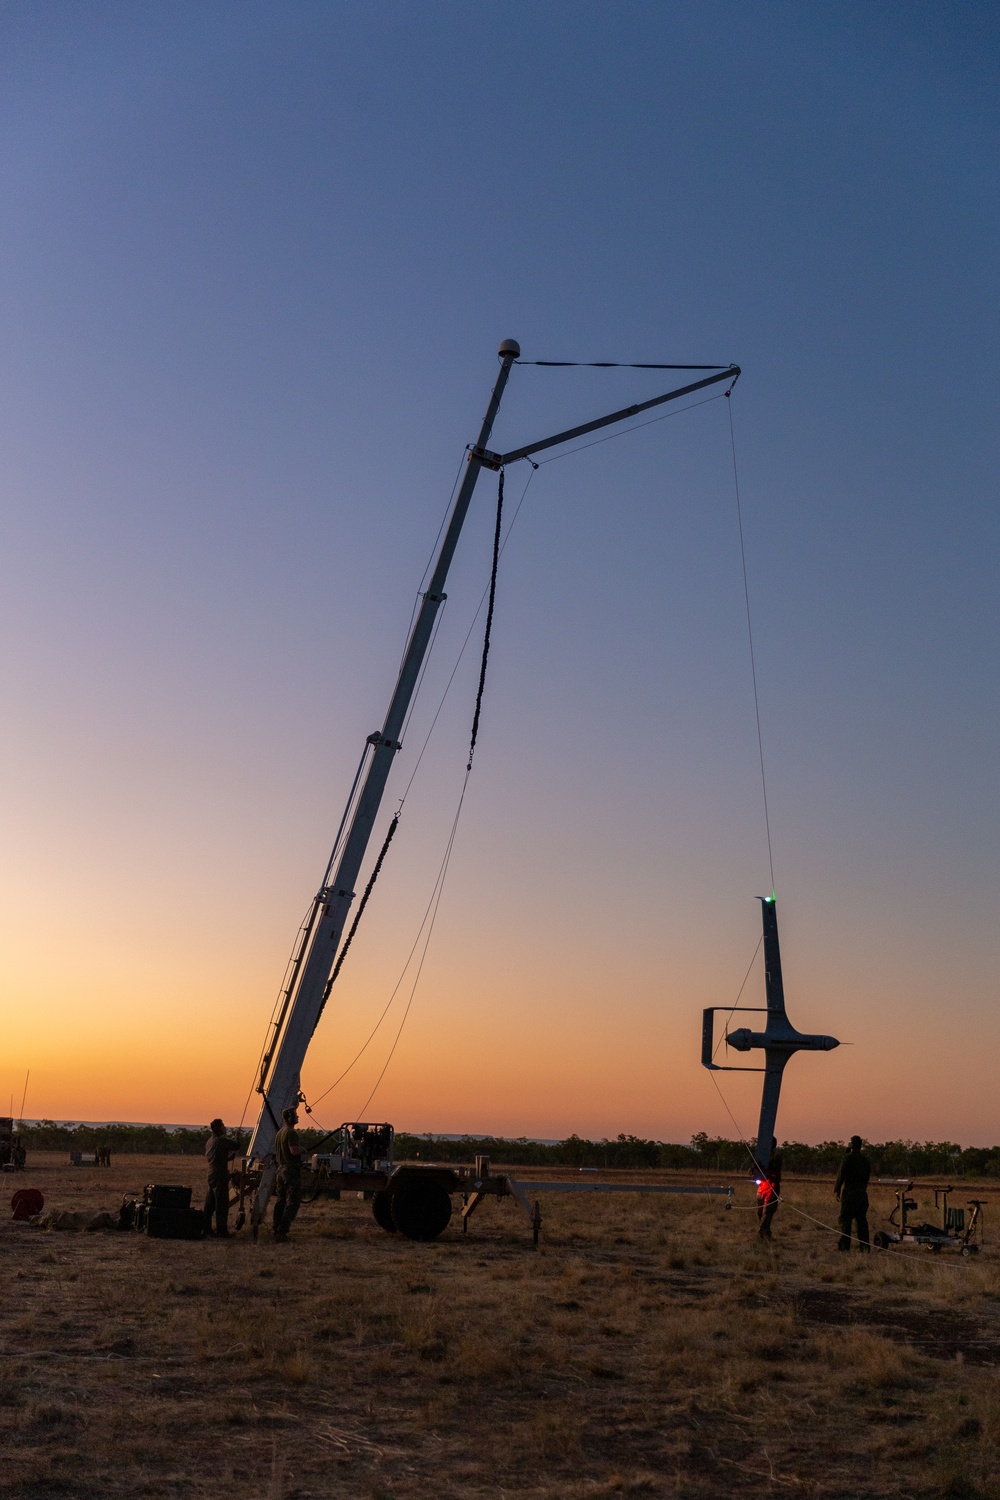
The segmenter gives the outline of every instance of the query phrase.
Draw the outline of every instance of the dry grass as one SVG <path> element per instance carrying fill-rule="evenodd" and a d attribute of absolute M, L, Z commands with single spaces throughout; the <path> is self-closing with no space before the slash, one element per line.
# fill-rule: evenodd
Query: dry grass
<path fill-rule="evenodd" d="M 511 1204 L 485 1205 L 464 1238 L 455 1224 L 436 1245 L 416 1245 L 383 1234 L 363 1202 L 319 1203 L 303 1210 L 290 1243 L 170 1243 L 128 1235 L 52 1233 L 8 1222 L 0 1225 L 0 1421 L 5 1439 L 0 1496 L 63 1498 L 212 1497 L 233 1490 L 249 1500 L 450 1500 L 455 1497 L 573 1500 L 797 1494 L 813 1497 L 995 1497 L 1000 1500 L 1000 1257 L 989 1249 L 973 1263 L 911 1251 L 889 1256 L 838 1256 L 834 1236 L 791 1211 L 792 1203 L 830 1224 L 830 1184 L 790 1181 L 772 1249 L 756 1246 L 749 1187 L 741 1187 L 733 1213 L 711 1198 L 547 1197 L 541 1250 Z M 200 1163 L 187 1159 L 125 1159 L 103 1173 L 36 1156 L 23 1183 L 40 1185 L 52 1207 L 113 1209 L 122 1192 L 150 1180 L 200 1183 Z"/>

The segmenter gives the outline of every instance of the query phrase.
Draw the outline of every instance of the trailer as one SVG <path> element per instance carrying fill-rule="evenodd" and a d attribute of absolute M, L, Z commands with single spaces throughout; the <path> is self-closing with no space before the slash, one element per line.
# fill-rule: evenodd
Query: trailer
<path fill-rule="evenodd" d="M 676 1194 L 724 1197 L 726 1210 L 732 1207 L 733 1186 L 630 1183 L 549 1179 L 523 1181 L 509 1173 L 494 1171 L 489 1156 L 477 1155 L 473 1164 L 394 1162 L 394 1129 L 388 1122 L 344 1122 L 335 1133 L 338 1148 L 330 1153 L 313 1152 L 303 1169 L 303 1203 L 325 1198 L 338 1201 L 347 1193 L 371 1202 L 374 1219 L 381 1229 L 417 1241 L 435 1240 L 449 1225 L 454 1214 L 453 1199 L 459 1198 L 462 1230 L 466 1234 L 472 1214 L 488 1199 L 510 1199 L 522 1211 L 532 1230 L 534 1246 L 538 1246 L 542 1217 L 539 1194 L 550 1192 Z M 254 1193 L 259 1190 L 258 1170 L 250 1167 L 232 1175 L 237 1189 L 237 1229 L 244 1227 Z M 261 1222 L 251 1219 L 251 1237 L 256 1240 Z"/>

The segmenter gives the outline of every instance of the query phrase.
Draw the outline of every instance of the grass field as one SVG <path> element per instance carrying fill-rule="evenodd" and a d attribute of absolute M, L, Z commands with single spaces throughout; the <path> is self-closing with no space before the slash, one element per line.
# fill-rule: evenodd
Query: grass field
<path fill-rule="evenodd" d="M 787 1180 L 772 1249 L 755 1245 L 751 1186 L 739 1182 L 733 1212 L 714 1198 L 548 1195 L 540 1250 L 511 1202 L 483 1205 L 463 1238 L 457 1218 L 436 1244 L 413 1244 L 377 1229 L 368 1204 L 352 1199 L 304 1207 L 288 1245 L 237 1239 L 178 1244 L 123 1234 L 54 1233 L 7 1221 L 0 1224 L 2 1495 L 6 1497 L 246 1497 L 255 1500 L 523 1497 L 527 1500 L 644 1496 L 1000 1497 L 1000 1254 L 989 1246 L 973 1262 L 917 1251 L 839 1256 L 835 1237 L 802 1214 L 833 1224 L 831 1182 Z M 68 1167 L 63 1156 L 35 1155 L 23 1177 L 4 1177 L 4 1187 L 39 1186 L 51 1208 L 116 1208 L 123 1192 L 153 1181 L 189 1183 L 202 1195 L 203 1164 L 191 1158 L 120 1158 L 110 1171 Z M 890 1188 L 873 1188 L 873 1231 L 893 1202 Z M 955 1203 L 976 1194 L 1000 1205 L 1000 1192 L 965 1184 Z M 990 1206 L 986 1234 L 1000 1227 Z"/>

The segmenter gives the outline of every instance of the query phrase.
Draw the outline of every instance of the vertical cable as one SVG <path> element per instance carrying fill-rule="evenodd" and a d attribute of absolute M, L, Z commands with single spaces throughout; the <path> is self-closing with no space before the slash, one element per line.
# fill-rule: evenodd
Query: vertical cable
<path fill-rule="evenodd" d="M 504 484 L 504 471 L 501 467 L 499 474 L 497 508 L 491 573 L 481 668 L 474 713 L 467 769 L 471 770 L 478 734 L 487 668 L 495 601 L 498 565 L 501 549 Z"/>
<path fill-rule="evenodd" d="M 751 618 L 738 472 L 730 392 L 726 392 L 730 431 L 735 493 L 738 523 L 751 668 L 765 821 L 771 882 L 773 895 L 775 888 L 772 848 L 769 823 L 764 760 Z"/>

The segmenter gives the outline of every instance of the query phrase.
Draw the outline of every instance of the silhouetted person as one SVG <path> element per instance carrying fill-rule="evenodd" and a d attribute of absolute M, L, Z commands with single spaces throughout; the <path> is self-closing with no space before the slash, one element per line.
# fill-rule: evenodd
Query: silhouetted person
<path fill-rule="evenodd" d="M 769 1164 L 767 1171 L 762 1177 L 758 1185 L 757 1198 L 757 1215 L 759 1223 L 758 1240 L 772 1240 L 771 1225 L 779 1207 L 783 1159 L 782 1154 L 777 1148 L 777 1140 L 773 1138 Z"/>
<path fill-rule="evenodd" d="M 867 1189 L 870 1176 L 870 1163 L 863 1153 L 861 1138 L 856 1135 L 851 1137 L 849 1149 L 840 1168 L 834 1190 L 835 1195 L 840 1202 L 839 1225 L 841 1233 L 837 1249 L 845 1252 L 851 1249 L 852 1225 L 856 1225 L 856 1230 L 859 1250 L 866 1252 L 870 1250 L 867 1216 L 869 1204 Z"/>
<path fill-rule="evenodd" d="M 300 1206 L 302 1192 L 301 1181 L 302 1165 L 300 1140 L 295 1127 L 299 1121 L 295 1108 L 287 1108 L 281 1112 L 284 1124 L 277 1134 L 275 1145 L 275 1155 L 277 1164 L 276 1195 L 273 1217 L 273 1229 L 275 1240 L 285 1241 Z"/>
<path fill-rule="evenodd" d="M 206 1143 L 205 1152 L 208 1163 L 208 1187 L 204 1208 L 207 1232 L 212 1233 L 212 1221 L 214 1216 L 217 1237 L 228 1237 L 229 1183 L 229 1162 L 239 1149 L 238 1144 L 226 1136 L 223 1121 L 217 1117 L 210 1124 L 211 1133 Z"/>

